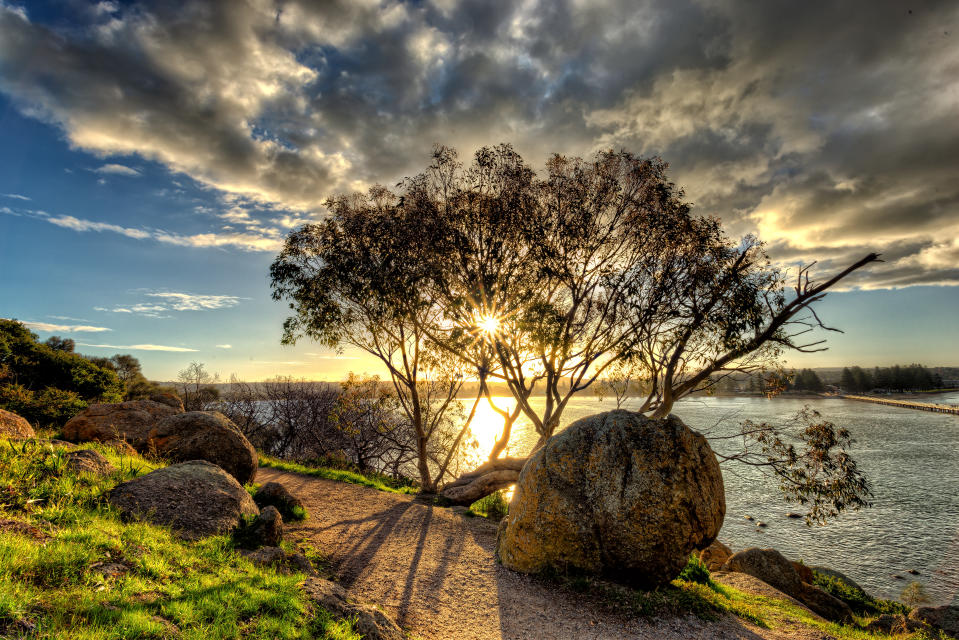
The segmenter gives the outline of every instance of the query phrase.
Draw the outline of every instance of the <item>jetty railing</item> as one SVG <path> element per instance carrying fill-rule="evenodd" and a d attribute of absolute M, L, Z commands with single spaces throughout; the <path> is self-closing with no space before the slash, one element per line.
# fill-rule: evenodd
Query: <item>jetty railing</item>
<path fill-rule="evenodd" d="M 872 396 L 852 395 L 842 394 L 840 397 L 847 399 L 869 402 L 903 408 L 949 414 L 959 415 L 959 406 L 942 404 L 917 402 L 910 400 L 887 398 Z"/>

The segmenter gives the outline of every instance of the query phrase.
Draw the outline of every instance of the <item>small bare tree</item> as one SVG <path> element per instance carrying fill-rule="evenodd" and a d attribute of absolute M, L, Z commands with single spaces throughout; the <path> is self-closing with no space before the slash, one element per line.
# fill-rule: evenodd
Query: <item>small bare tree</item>
<path fill-rule="evenodd" d="M 189 411 L 198 411 L 203 410 L 218 399 L 219 394 L 214 384 L 219 381 L 219 374 L 211 374 L 206 371 L 204 363 L 194 361 L 187 367 L 179 372 L 177 378 L 177 390 L 183 400 L 185 409 Z"/>

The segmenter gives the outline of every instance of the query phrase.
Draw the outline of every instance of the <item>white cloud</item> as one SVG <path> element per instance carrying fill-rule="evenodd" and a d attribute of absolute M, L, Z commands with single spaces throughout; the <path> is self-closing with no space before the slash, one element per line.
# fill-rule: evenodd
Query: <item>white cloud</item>
<path fill-rule="evenodd" d="M 96 344 L 77 343 L 77 346 L 122 350 L 166 351 L 167 352 L 196 352 L 197 349 L 161 345 L 147 344 L 123 345 Z"/>
<path fill-rule="evenodd" d="M 94 170 L 96 173 L 127 176 L 132 177 L 138 177 L 142 174 L 138 170 L 119 164 L 106 164 Z"/>
<path fill-rule="evenodd" d="M 79 232 L 94 231 L 98 232 L 107 231 L 118 233 L 134 239 L 143 239 L 151 237 L 150 233 L 141 229 L 128 228 L 109 223 L 97 222 L 81 219 L 68 215 L 45 217 L 47 221 L 58 226 L 71 229 Z"/>
<path fill-rule="evenodd" d="M 21 194 L 9 193 L 5 193 L 1 195 L 8 198 L 20 200 L 25 201 L 29 201 L 32 199 Z"/>
<path fill-rule="evenodd" d="M 89 322 L 89 320 L 67 316 L 59 315 L 49 315 L 48 317 L 59 320 L 73 321 L 78 322 Z"/>
<path fill-rule="evenodd" d="M 113 331 L 110 328 L 86 325 L 64 325 L 41 322 L 32 322 L 24 321 L 23 323 L 26 327 L 40 331 L 49 332 L 104 332 Z"/>
<path fill-rule="evenodd" d="M 223 349 L 231 349 L 233 345 L 227 344 L 219 344 L 214 346 L 216 346 L 216 348 Z"/>
<path fill-rule="evenodd" d="M 226 295 L 201 295 L 178 292 L 156 292 L 144 294 L 150 297 L 155 297 L 170 301 L 172 309 L 179 311 L 189 311 L 228 308 L 235 306 L 244 298 Z"/>

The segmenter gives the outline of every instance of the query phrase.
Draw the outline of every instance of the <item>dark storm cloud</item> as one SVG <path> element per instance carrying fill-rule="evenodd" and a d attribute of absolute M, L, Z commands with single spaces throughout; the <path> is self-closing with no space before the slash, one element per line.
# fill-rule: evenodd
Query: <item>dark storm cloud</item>
<path fill-rule="evenodd" d="M 552 152 L 583 155 L 605 146 L 664 156 L 699 212 L 720 215 L 735 234 L 758 230 L 780 260 L 797 262 L 819 259 L 829 269 L 871 250 L 885 251 L 887 262 L 859 281 L 862 286 L 902 286 L 925 283 L 958 284 L 959 171 L 959 50 L 955 38 L 959 8 L 952 2 L 750 3 L 717 0 L 694 2 L 485 1 L 396 3 L 366 0 L 316 3 L 262 0 L 249 2 L 147 3 L 122 9 L 105 2 L 77 13 L 72 22 L 44 21 L 12 7 L 0 8 L 0 87 L 28 112 L 60 125 L 74 145 L 104 155 L 142 154 L 248 202 L 315 211 L 330 192 L 363 188 L 372 181 L 389 183 L 422 167 L 434 142 L 451 144 L 467 154 L 481 144 L 510 141 L 536 165 Z"/>

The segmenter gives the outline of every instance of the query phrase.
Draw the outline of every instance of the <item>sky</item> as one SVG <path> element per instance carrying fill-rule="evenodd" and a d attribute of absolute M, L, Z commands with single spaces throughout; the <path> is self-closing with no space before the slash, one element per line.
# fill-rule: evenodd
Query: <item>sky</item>
<path fill-rule="evenodd" d="M 886 365 L 909 362 L 959 366 L 959 3 L 947 2 L 855 1 L 829 3 L 701 1 L 327 1 L 80 2 L 0 0 L 0 316 L 24 321 L 43 339 L 53 335 L 73 338 L 82 354 L 135 354 L 150 379 L 169 380 L 194 360 L 210 370 L 251 380 L 281 375 L 337 381 L 350 371 L 378 373 L 377 364 L 355 351 L 334 352 L 314 344 L 279 345 L 286 306 L 270 298 L 268 269 L 286 234 L 301 224 L 323 218 L 326 197 L 396 182 L 425 168 L 434 143 L 454 146 L 464 158 L 481 146 L 509 141 L 537 168 L 553 153 L 583 156 L 611 147 L 664 158 L 697 214 L 720 216 L 730 234 L 758 233 L 776 262 L 792 268 L 813 261 L 823 277 L 875 250 L 885 261 L 862 271 L 818 306 L 825 322 L 846 332 L 830 335 L 828 352 L 787 355 L 789 366 Z"/>

